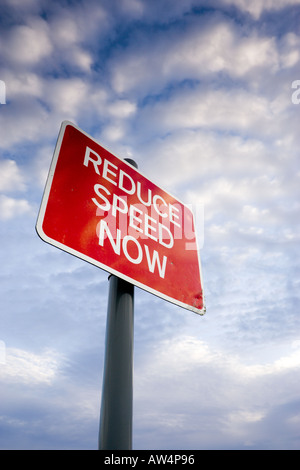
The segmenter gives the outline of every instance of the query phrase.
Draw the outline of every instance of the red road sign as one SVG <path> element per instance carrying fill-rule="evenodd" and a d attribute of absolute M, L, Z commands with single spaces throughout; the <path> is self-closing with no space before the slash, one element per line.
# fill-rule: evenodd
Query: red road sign
<path fill-rule="evenodd" d="M 92 138 L 72 123 L 64 121 L 61 127 L 46 185 L 36 226 L 38 234 L 44 241 L 95 265 L 129 282 L 171 302 L 200 314 L 205 312 L 199 253 L 196 241 L 193 214 L 189 208 L 151 182 L 130 164 L 114 155 L 100 145 Z"/>

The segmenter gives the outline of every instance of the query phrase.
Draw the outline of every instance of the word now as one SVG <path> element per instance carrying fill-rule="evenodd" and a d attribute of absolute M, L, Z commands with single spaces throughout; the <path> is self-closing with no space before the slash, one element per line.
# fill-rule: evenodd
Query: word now
<path fill-rule="evenodd" d="M 121 230 L 117 228 L 117 236 L 113 237 L 111 232 L 106 221 L 102 219 L 100 223 L 99 234 L 99 245 L 104 246 L 105 234 L 108 238 L 114 251 L 119 256 L 121 252 L 121 238 L 122 240 L 122 249 L 124 254 L 128 261 L 134 264 L 140 264 L 143 260 L 143 252 L 142 247 L 138 240 L 134 236 L 128 235 L 121 237 Z M 151 256 L 149 248 L 146 244 L 143 244 L 144 249 L 149 270 L 153 274 L 157 265 L 160 277 L 163 278 L 165 277 L 166 266 L 167 260 L 167 256 L 163 255 L 163 261 L 160 260 L 158 251 L 153 249 L 153 253 Z M 131 254 L 129 253 L 128 246 L 129 242 L 131 242 Z M 135 257 L 132 251 L 132 247 L 134 247 Z"/>

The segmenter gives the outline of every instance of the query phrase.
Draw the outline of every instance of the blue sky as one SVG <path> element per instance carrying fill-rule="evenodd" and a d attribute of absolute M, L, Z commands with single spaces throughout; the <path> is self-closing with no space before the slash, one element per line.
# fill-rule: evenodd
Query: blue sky
<path fill-rule="evenodd" d="M 194 208 L 204 205 L 204 231 L 201 255 L 207 311 L 203 318 L 136 288 L 135 301 L 134 398 L 133 443 L 134 449 L 298 449 L 300 445 L 300 357 L 299 240 L 300 234 L 299 95 L 293 83 L 300 78 L 300 0 L 229 0 L 197 1 L 88 0 L 82 1 L 0 0 L 0 79 L 5 83 L 5 104 L 0 104 L 0 300 L 0 388 L 0 449 L 97 449 L 108 288 L 107 273 L 41 241 L 34 228 L 61 121 L 69 119 L 118 156 L 137 160 L 141 173 Z"/>

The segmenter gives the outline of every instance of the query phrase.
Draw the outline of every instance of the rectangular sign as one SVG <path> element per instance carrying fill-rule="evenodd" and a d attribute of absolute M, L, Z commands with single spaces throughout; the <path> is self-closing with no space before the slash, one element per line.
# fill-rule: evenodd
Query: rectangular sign
<path fill-rule="evenodd" d="M 205 312 L 204 298 L 199 255 L 196 239 L 193 214 L 188 207 L 150 181 L 139 171 L 127 162 L 115 156 L 72 123 L 64 120 L 59 134 L 42 201 L 36 228 L 39 235 L 44 241 L 95 265 L 141 288 L 178 305 L 200 314 Z"/>

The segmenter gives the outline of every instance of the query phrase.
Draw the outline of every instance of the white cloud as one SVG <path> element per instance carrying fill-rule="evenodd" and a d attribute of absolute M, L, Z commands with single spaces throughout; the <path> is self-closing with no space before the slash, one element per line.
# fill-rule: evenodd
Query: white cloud
<path fill-rule="evenodd" d="M 249 13 L 256 19 L 260 18 L 261 14 L 265 11 L 275 10 L 276 11 L 280 10 L 286 7 L 295 6 L 300 5 L 300 0 L 254 0 L 250 1 L 244 0 L 223 0 L 226 4 L 234 5 L 243 10 Z"/>
<path fill-rule="evenodd" d="M 265 424 L 276 409 L 278 401 L 289 404 L 297 397 L 297 387 L 293 378 L 300 368 L 299 350 L 266 364 L 246 364 L 240 357 L 216 350 L 212 350 L 206 343 L 193 337 L 183 335 L 157 343 L 153 351 L 149 351 L 148 362 L 136 371 L 135 385 L 137 441 L 140 445 L 139 432 L 143 433 L 143 441 L 150 448 L 163 449 L 168 445 L 172 448 L 225 448 L 229 444 L 232 449 L 236 445 L 244 448 L 257 446 L 262 437 L 256 435 L 264 433 Z M 294 434 L 292 422 L 285 429 L 286 437 L 277 429 L 269 430 L 270 446 L 275 449 L 278 444 L 284 448 L 289 448 L 289 433 Z M 283 376 L 289 385 L 289 393 L 284 397 Z M 291 411 L 290 420 L 297 419 L 296 409 Z M 285 418 L 281 416 L 281 421 L 285 423 Z M 158 428 L 160 438 L 156 438 Z"/>
<path fill-rule="evenodd" d="M 76 48 L 70 56 L 72 57 L 73 61 L 73 63 L 77 65 L 80 69 L 87 71 L 87 72 L 90 71 L 93 61 L 92 55 L 87 51 L 82 49 L 83 48 Z"/>
<path fill-rule="evenodd" d="M 137 108 L 136 104 L 130 101 L 123 99 L 115 100 L 110 103 L 108 102 L 105 106 L 105 112 L 107 116 L 106 121 L 103 127 L 101 134 L 101 140 L 112 142 L 119 141 L 125 137 L 127 130 L 128 132 L 129 120 L 137 113 Z"/>
<path fill-rule="evenodd" d="M 177 49 L 169 50 L 166 59 L 166 68 L 169 69 L 169 76 L 179 71 L 180 66 L 187 67 L 188 71 L 194 76 L 199 78 L 211 73 L 226 72 L 233 76 L 243 76 L 253 69 L 260 67 L 267 68 L 277 66 L 277 54 L 274 39 L 266 37 L 260 37 L 253 33 L 250 35 L 242 35 L 240 30 L 230 23 L 224 21 L 201 29 L 195 29 L 180 43 L 175 45 Z"/>
<path fill-rule="evenodd" d="M 18 64 L 31 65 L 38 62 L 51 54 L 52 50 L 52 45 L 49 36 L 49 32 L 47 23 L 40 19 L 33 19 L 28 22 L 28 24 L 15 26 L 15 27 L 11 29 L 5 43 L 5 51 L 8 58 Z"/>
<path fill-rule="evenodd" d="M 33 163 L 33 170 L 32 172 L 35 183 L 37 182 L 44 189 L 49 171 L 50 166 L 52 157 L 54 153 L 55 146 L 51 145 L 47 145 L 49 146 L 44 146 L 39 148 L 36 154 L 35 160 Z M 57 133 L 59 130 L 57 128 Z"/>
<path fill-rule="evenodd" d="M 16 8 L 22 8 L 22 7 L 28 11 L 28 8 L 35 6 L 38 3 L 37 0 L 4 0 L 6 4 L 7 3 L 8 3 Z"/>
<path fill-rule="evenodd" d="M 168 187 L 171 192 L 175 191 L 178 186 L 182 188 L 188 186 L 189 190 L 195 193 L 185 193 L 186 203 L 190 203 L 201 198 L 207 203 L 213 199 L 217 200 L 220 187 L 218 181 L 222 177 L 229 185 L 234 186 L 236 181 L 239 188 L 239 181 L 248 178 L 250 182 L 259 175 L 268 174 L 273 177 L 278 171 L 282 171 L 279 159 L 280 149 L 269 150 L 268 145 L 258 139 L 252 138 L 244 139 L 238 135 L 230 135 L 230 132 L 226 133 L 214 132 L 207 129 L 186 129 L 178 128 L 165 137 L 152 139 L 145 148 L 142 143 L 135 157 L 138 162 L 139 153 L 144 156 L 143 164 L 149 177 L 160 184 Z M 173 117 L 171 112 L 169 112 L 170 121 Z M 195 98 L 195 103 L 199 102 Z"/>
<path fill-rule="evenodd" d="M 0 163 L 0 191 L 20 191 L 24 190 L 26 186 L 23 176 L 17 164 L 14 160 L 2 160 Z"/>
<path fill-rule="evenodd" d="M 104 127 L 101 134 L 101 139 L 114 142 L 114 141 L 118 141 L 124 137 L 125 133 L 125 128 L 123 124 L 121 123 L 116 123 L 114 124 L 109 124 Z"/>
<path fill-rule="evenodd" d="M 66 115 L 65 119 L 69 116 L 74 119 L 80 110 L 80 106 L 84 106 L 88 96 L 89 85 L 83 79 L 77 78 L 72 78 L 70 79 L 60 79 L 50 80 L 45 83 L 46 103 L 51 106 L 52 112 L 62 115 Z"/>
<path fill-rule="evenodd" d="M 2 381 L 29 385 L 42 384 L 51 384 L 56 377 L 59 369 L 60 361 L 58 355 L 55 351 L 47 350 L 40 354 L 36 354 L 25 350 L 7 347 L 6 350 L 6 360 L 4 365 L 0 367 L 0 377 Z"/>
<path fill-rule="evenodd" d="M 3 364 L 5 364 L 6 360 L 6 347 L 4 341 L 0 340 L 0 365 Z"/>
<path fill-rule="evenodd" d="M 116 92 L 121 93 L 140 90 L 157 91 L 165 86 L 168 81 L 204 78 L 214 74 L 223 72 L 234 78 L 244 78 L 250 73 L 257 73 L 261 70 L 268 74 L 278 69 L 278 52 L 274 37 L 260 36 L 252 31 L 246 34 L 233 23 L 227 20 L 217 21 L 208 18 L 206 22 L 200 20 L 198 24 L 192 22 L 187 32 L 179 32 L 172 28 L 167 35 L 163 33 L 157 33 L 155 39 L 151 38 L 151 49 L 145 40 L 140 43 L 134 37 L 127 48 L 117 55 L 112 64 L 112 83 Z"/>
<path fill-rule="evenodd" d="M 11 71 L 6 71 L 5 78 L 9 91 L 9 100 L 18 100 L 20 97 L 20 95 L 31 96 L 33 100 L 34 98 L 42 98 L 44 89 L 42 77 L 32 72 L 26 71 L 19 73 L 14 73 Z"/>
<path fill-rule="evenodd" d="M 165 380 L 169 377 L 176 377 L 176 381 L 180 381 L 181 376 L 195 372 L 198 367 L 208 366 L 212 367 L 212 371 L 217 371 L 222 375 L 221 371 L 227 369 L 226 376 L 234 376 L 239 383 L 245 383 L 245 381 L 258 379 L 262 377 L 279 375 L 284 372 L 291 369 L 295 370 L 300 368 L 300 347 L 294 348 L 287 354 L 271 362 L 264 364 L 246 364 L 241 357 L 234 355 L 226 355 L 221 351 L 211 349 L 208 344 L 194 336 L 187 336 L 183 334 L 179 337 L 177 337 L 157 343 L 151 354 L 152 365 L 149 363 L 145 373 L 145 377 L 150 377 L 155 375 L 157 379 Z"/>
<path fill-rule="evenodd" d="M 90 84 L 79 78 L 65 79 L 50 79 L 37 77 L 34 75 L 21 75 L 18 80 L 12 80 L 13 92 L 10 103 L 3 109 L 0 115 L 1 137 L 0 147 L 7 148 L 21 141 L 34 141 L 41 140 L 45 138 L 55 138 L 58 134 L 60 124 L 64 119 L 76 120 L 78 113 L 86 112 L 86 109 L 95 111 L 96 104 L 90 107 L 88 99 L 89 85 Z M 20 87 L 18 90 L 18 82 L 20 81 Z"/>
<path fill-rule="evenodd" d="M 67 12 L 60 12 L 62 13 L 54 17 L 51 24 L 51 31 L 53 38 L 55 41 L 57 46 L 63 47 L 67 46 L 69 47 L 73 45 L 78 43 L 81 38 L 80 32 L 77 24 L 74 17 L 67 15 Z"/>
<path fill-rule="evenodd" d="M 4 220 L 13 218 L 20 215 L 25 214 L 30 214 L 33 210 L 30 204 L 27 200 L 23 199 L 17 199 L 5 196 L 6 195 L 0 195 L 0 219 Z"/>
<path fill-rule="evenodd" d="M 129 14 L 134 17 L 138 18 L 142 16 L 144 11 L 145 7 L 141 1 L 139 0 L 121 0 L 121 4 L 120 6 L 124 14 Z"/>
<path fill-rule="evenodd" d="M 88 50 L 84 49 L 81 44 L 84 39 L 84 31 L 79 25 L 75 18 L 69 15 L 65 11 L 59 17 L 55 17 L 51 24 L 51 39 L 55 47 L 55 51 L 60 62 L 68 63 L 70 65 L 75 66 L 84 71 L 89 72 L 93 61 L 92 55 Z"/>
<path fill-rule="evenodd" d="M 223 90 L 203 89 L 202 88 L 184 91 L 180 91 L 166 101 L 161 101 L 145 109 L 141 114 L 141 119 L 145 119 L 144 125 L 147 129 L 147 120 L 156 132 L 167 132 L 175 129 L 194 128 L 203 128 L 235 132 L 243 134 L 247 136 L 256 135 L 264 135 L 277 129 L 279 122 L 273 119 L 273 114 L 270 108 L 270 101 L 262 96 L 258 96 L 240 89 L 230 90 Z M 155 120 L 152 124 L 153 116 L 157 116 Z"/>
<path fill-rule="evenodd" d="M 47 118 L 47 112 L 41 103 L 29 96 L 24 96 L 24 95 L 14 100 L 3 109 L 0 115 L 1 138 L 0 145 L 3 148 L 8 148 L 21 141 L 32 141 L 45 135 L 44 129 L 40 126 Z M 48 126 L 46 131 L 49 131 Z"/>
<path fill-rule="evenodd" d="M 294 33 L 290 32 L 283 36 L 280 42 L 280 57 L 281 67 L 286 68 L 290 68 L 295 66 L 299 63 L 300 57 L 299 53 L 300 41 L 300 37 Z"/>
<path fill-rule="evenodd" d="M 127 100 L 117 100 L 109 105 L 108 107 L 108 111 L 111 116 L 121 119 L 122 118 L 126 118 L 134 114 L 135 113 L 137 109 L 136 104 L 131 102 Z"/>

